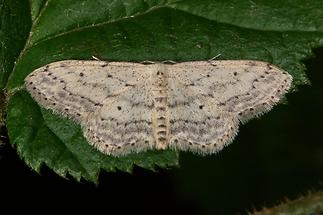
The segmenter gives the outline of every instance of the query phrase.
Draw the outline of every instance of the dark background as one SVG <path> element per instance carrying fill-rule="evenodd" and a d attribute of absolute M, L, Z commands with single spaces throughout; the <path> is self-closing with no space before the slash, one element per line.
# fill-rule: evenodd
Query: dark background
<path fill-rule="evenodd" d="M 40 175 L 29 168 L 19 157 L 14 149 L 8 144 L 0 147 L 0 212 L 8 205 L 11 210 L 22 209 L 26 211 L 60 212 L 84 210 L 89 210 L 93 213 L 103 210 L 106 214 L 118 214 L 124 212 L 144 214 L 148 213 L 157 214 L 234 214 L 241 213 L 275 205 L 288 199 L 293 199 L 322 188 L 323 170 L 323 102 L 322 96 L 323 90 L 323 48 L 315 49 L 313 58 L 304 61 L 307 68 L 307 73 L 312 85 L 300 87 L 298 91 L 287 95 L 288 104 L 279 105 L 267 114 L 240 127 L 240 132 L 233 143 L 215 156 L 202 157 L 187 153 L 180 153 L 180 167 L 167 170 L 159 169 L 155 172 L 145 170 L 138 167 L 134 168 L 133 174 L 120 172 L 112 173 L 101 172 L 98 186 L 85 181 L 77 182 L 71 178 L 65 179 L 58 176 L 46 167 L 42 168 Z"/>

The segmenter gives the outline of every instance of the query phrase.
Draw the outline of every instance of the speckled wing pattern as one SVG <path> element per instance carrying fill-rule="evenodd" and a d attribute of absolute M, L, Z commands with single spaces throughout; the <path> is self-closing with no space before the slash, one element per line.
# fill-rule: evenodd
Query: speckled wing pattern
<path fill-rule="evenodd" d="M 120 62 L 87 61 L 67 60 L 52 63 L 37 69 L 25 78 L 26 88 L 37 102 L 42 106 L 72 119 L 81 124 L 85 136 L 89 143 L 103 153 L 114 156 L 119 156 L 151 149 L 168 149 L 187 150 L 203 154 L 209 154 L 217 152 L 232 141 L 238 130 L 239 122 L 243 122 L 270 110 L 290 88 L 292 77 L 286 72 L 268 63 L 256 61 L 207 61 L 185 62 L 172 65 L 158 63 L 147 65 L 136 63 Z"/>
<path fill-rule="evenodd" d="M 170 131 L 173 135 L 169 146 L 183 150 L 188 150 L 197 152 L 201 154 L 207 154 L 217 152 L 232 141 L 238 130 L 239 121 L 243 123 L 254 117 L 262 114 L 270 110 L 274 104 L 278 103 L 281 98 L 289 89 L 293 78 L 286 72 L 268 63 L 257 61 L 198 61 L 194 62 L 185 62 L 169 66 L 168 71 L 170 83 L 176 82 L 169 87 L 170 91 L 169 101 L 170 113 Z M 183 94 L 176 98 L 178 92 Z"/>

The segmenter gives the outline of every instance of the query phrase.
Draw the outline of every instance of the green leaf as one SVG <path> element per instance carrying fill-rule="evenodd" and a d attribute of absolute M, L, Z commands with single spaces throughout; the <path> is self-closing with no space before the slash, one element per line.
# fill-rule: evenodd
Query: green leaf
<path fill-rule="evenodd" d="M 30 18 L 28 17 L 29 9 L 28 0 L 0 0 L 0 17 L 1 21 L 0 28 L 0 89 L 4 88 L 7 82 L 7 79 L 14 66 L 14 63 L 24 45 L 28 35 L 31 24 Z"/>
<path fill-rule="evenodd" d="M 308 195 L 298 199 L 292 201 L 288 201 L 286 202 L 271 208 L 265 208 L 260 211 L 252 213 L 248 213 L 251 215 L 276 215 L 280 214 L 289 215 L 299 215 L 318 214 L 322 214 L 323 212 L 323 192 L 317 192 L 315 193 L 311 193 Z"/>
<path fill-rule="evenodd" d="M 64 177 L 68 173 L 78 179 L 82 177 L 95 182 L 101 168 L 110 171 L 117 169 L 129 172 L 134 164 L 150 169 L 156 165 L 164 167 L 178 164 L 178 153 L 171 151 L 142 153 L 118 158 L 114 158 L 101 154 L 87 144 L 78 125 L 66 119 L 40 108 L 23 89 L 24 78 L 35 69 L 51 62 L 66 59 L 90 59 L 94 56 L 102 60 L 127 61 L 138 62 L 148 60 L 156 61 L 171 60 L 177 61 L 206 60 L 221 54 L 221 59 L 250 59 L 266 61 L 278 65 L 294 76 L 294 87 L 307 82 L 301 60 L 311 56 L 311 49 L 323 44 L 323 8 L 319 0 L 303 1 L 299 0 L 279 1 L 250 1 L 206 0 L 198 2 L 191 0 L 182 1 L 132 0 L 123 1 L 93 0 L 31 0 L 30 5 L 32 25 L 30 34 L 7 83 L 7 89 L 10 96 L 7 111 L 7 125 L 11 143 L 16 146 L 21 157 L 34 169 L 38 170 L 43 163 Z"/>

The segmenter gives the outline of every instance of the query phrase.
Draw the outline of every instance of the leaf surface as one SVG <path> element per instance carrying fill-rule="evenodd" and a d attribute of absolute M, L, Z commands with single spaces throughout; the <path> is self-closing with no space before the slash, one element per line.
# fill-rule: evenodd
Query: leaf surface
<path fill-rule="evenodd" d="M 225 0 L 217 1 L 205 0 L 198 3 L 192 0 L 174 1 L 140 0 L 129 1 L 85 0 L 31 0 L 28 7 L 30 11 L 27 15 L 19 14 L 21 20 L 31 20 L 32 24 L 28 38 L 21 36 L 20 40 L 25 41 L 25 48 L 20 47 L 20 54 L 13 68 L 13 63 L 0 76 L 3 83 L 7 82 L 6 88 L 9 93 L 9 103 L 7 107 L 7 124 L 10 140 L 24 160 L 34 169 L 39 170 L 41 165 L 45 164 L 63 177 L 68 173 L 77 179 L 84 178 L 96 183 L 100 168 L 110 172 L 118 169 L 130 172 L 134 164 L 151 170 L 156 166 L 166 167 L 178 165 L 178 153 L 173 151 L 154 151 L 117 158 L 106 156 L 93 149 L 85 140 L 79 126 L 68 120 L 38 106 L 24 89 L 24 78 L 36 68 L 55 61 L 70 59 L 90 60 L 94 56 L 102 60 L 117 61 L 131 61 L 135 62 L 172 60 L 176 62 L 198 60 L 206 60 L 221 54 L 220 59 L 247 59 L 260 60 L 272 63 L 288 71 L 294 78 L 293 87 L 307 83 L 302 60 L 312 55 L 311 49 L 323 44 L 323 7 L 319 0 L 305 1 L 247 1 Z M 4 19 L 8 26 L 10 20 Z M 16 29 L 21 23 L 16 23 Z"/>

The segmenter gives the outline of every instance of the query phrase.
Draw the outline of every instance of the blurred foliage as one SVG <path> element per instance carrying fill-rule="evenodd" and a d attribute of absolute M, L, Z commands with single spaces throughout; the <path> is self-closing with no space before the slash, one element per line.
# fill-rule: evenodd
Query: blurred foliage
<path fill-rule="evenodd" d="M 312 193 L 306 196 L 296 200 L 292 201 L 288 201 L 276 207 L 270 208 L 265 208 L 261 211 L 253 213 L 251 214 L 254 215 L 277 215 L 281 214 L 281 215 L 285 214 L 302 215 L 318 215 L 323 214 L 323 192 L 318 192 L 316 193 Z"/>

